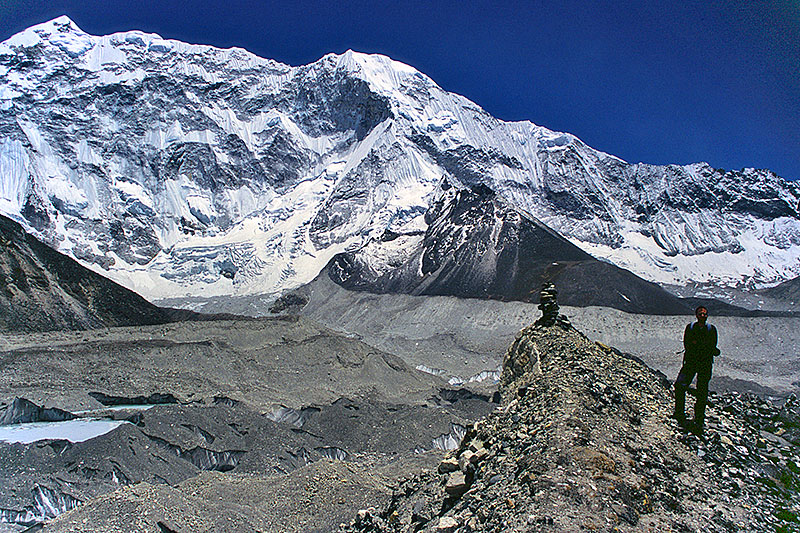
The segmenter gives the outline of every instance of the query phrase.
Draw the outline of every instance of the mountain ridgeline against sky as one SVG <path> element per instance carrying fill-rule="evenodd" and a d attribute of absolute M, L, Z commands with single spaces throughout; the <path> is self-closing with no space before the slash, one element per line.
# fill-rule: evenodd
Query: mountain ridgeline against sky
<path fill-rule="evenodd" d="M 98 37 L 81 32 L 66 16 L 31 28 L 0 44 L 0 210 L 45 242 L 151 300 L 234 295 L 276 295 L 312 280 L 328 263 L 342 267 L 342 284 L 415 292 L 462 294 L 461 288 L 481 283 L 492 296 L 517 298 L 539 287 L 523 269 L 583 273 L 593 256 L 656 283 L 682 286 L 698 284 L 770 286 L 800 275 L 800 187 L 765 170 L 723 171 L 701 163 L 686 166 L 631 164 L 588 147 L 572 135 L 554 132 L 527 122 L 502 122 L 459 95 L 448 93 L 415 69 L 382 56 L 348 52 L 295 68 L 240 50 L 191 45 L 135 31 Z M 620 286 L 606 290 L 622 301 L 637 299 L 619 273 Z M 456 264 L 460 256 L 471 257 L 475 265 Z M 540 243 L 553 249 L 527 248 Z"/>

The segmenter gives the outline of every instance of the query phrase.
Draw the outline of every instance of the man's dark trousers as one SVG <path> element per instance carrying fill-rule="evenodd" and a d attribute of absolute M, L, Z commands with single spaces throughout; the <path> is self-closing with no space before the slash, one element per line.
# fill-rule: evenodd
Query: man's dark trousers
<path fill-rule="evenodd" d="M 694 419 L 695 423 L 698 427 L 702 427 L 704 420 L 708 394 L 708 387 L 712 372 L 713 359 L 707 361 L 691 362 L 685 361 L 680 371 L 675 384 L 675 390 L 676 398 L 675 407 L 676 415 L 681 416 L 685 414 L 685 394 L 696 374 L 697 377 L 697 398 L 694 409 Z"/>

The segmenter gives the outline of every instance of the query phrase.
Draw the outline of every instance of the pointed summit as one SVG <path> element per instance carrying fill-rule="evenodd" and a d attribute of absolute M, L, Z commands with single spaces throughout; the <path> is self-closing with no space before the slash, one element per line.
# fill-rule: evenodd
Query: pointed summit
<path fill-rule="evenodd" d="M 4 42 L 0 47 L 8 47 L 12 49 L 19 47 L 28 48 L 43 42 L 49 42 L 73 57 L 77 57 L 94 45 L 93 37 L 82 30 L 67 15 L 62 15 L 49 21 L 31 27 L 16 34 Z"/>
<path fill-rule="evenodd" d="M 41 39 L 45 39 L 54 34 L 63 33 L 70 33 L 87 34 L 81 30 L 73 20 L 66 15 L 62 15 L 51 20 L 34 25 L 16 34 L 6 41 L 6 44 L 13 45 L 26 44 L 35 38 Z"/>
<path fill-rule="evenodd" d="M 409 77 L 414 77 L 436 86 L 435 82 L 410 65 L 394 60 L 387 56 L 379 54 L 371 54 L 359 52 L 349 49 L 341 55 L 332 54 L 327 56 L 334 60 L 337 67 L 353 73 L 357 74 L 379 91 L 389 93 L 395 91 L 403 85 Z"/>

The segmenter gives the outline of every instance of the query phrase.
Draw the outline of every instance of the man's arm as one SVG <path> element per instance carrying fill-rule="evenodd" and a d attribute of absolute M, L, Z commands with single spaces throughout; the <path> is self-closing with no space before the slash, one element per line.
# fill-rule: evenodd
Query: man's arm
<path fill-rule="evenodd" d="M 688 324 L 685 329 L 683 339 L 684 350 L 688 352 L 690 349 L 690 345 L 692 344 L 691 333 L 691 324 Z"/>
<path fill-rule="evenodd" d="M 718 336 L 717 329 L 712 324 L 711 328 L 711 339 L 709 343 L 710 345 L 709 347 L 711 352 L 714 356 L 719 355 L 720 352 L 717 348 Z"/>

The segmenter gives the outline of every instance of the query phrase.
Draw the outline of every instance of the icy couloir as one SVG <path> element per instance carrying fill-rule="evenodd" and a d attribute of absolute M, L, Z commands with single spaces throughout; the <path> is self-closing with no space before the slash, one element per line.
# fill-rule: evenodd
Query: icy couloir
<path fill-rule="evenodd" d="M 408 261 L 428 228 L 425 214 L 445 193 L 444 187 L 490 189 L 523 216 L 540 221 L 588 252 L 660 283 L 724 282 L 768 285 L 800 274 L 799 187 L 765 170 L 722 171 L 704 164 L 660 166 L 632 164 L 590 148 L 572 135 L 554 132 L 531 123 L 499 121 L 467 99 L 444 90 L 417 70 L 383 56 L 350 52 L 328 55 L 309 65 L 291 67 L 241 50 L 188 44 L 136 31 L 100 36 L 88 35 L 64 16 L 17 34 L 0 45 L 0 210 L 55 247 L 150 299 L 201 296 L 276 294 L 311 280 L 337 253 L 357 251 L 370 244 L 379 271 Z M 382 239 L 389 232 L 401 239 Z"/>

